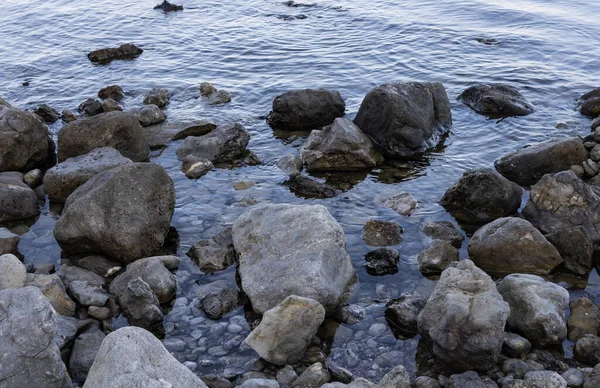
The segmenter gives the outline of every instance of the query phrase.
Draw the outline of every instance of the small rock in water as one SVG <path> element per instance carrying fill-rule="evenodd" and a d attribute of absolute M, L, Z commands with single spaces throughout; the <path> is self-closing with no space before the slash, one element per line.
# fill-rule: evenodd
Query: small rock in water
<path fill-rule="evenodd" d="M 111 85 L 103 88 L 98 92 L 98 97 L 104 99 L 108 99 L 108 98 L 112 99 L 116 101 L 120 101 L 123 98 L 124 94 L 122 88 L 118 85 Z"/>
<path fill-rule="evenodd" d="M 41 117 L 45 122 L 49 123 L 53 123 L 57 121 L 60 116 L 58 112 L 53 108 L 45 104 L 43 104 L 34 110 L 34 113 Z"/>
<path fill-rule="evenodd" d="M 78 110 L 88 116 L 94 116 L 104 112 L 101 102 L 97 100 L 93 99 L 87 99 L 87 100 L 83 102 L 79 105 Z"/>
<path fill-rule="evenodd" d="M 331 378 L 330 373 L 325 369 L 321 363 L 315 363 L 308 368 L 296 379 L 292 385 L 292 388 L 319 387 L 328 382 Z"/>
<path fill-rule="evenodd" d="M 410 216 L 417 207 L 417 201 L 408 193 L 402 193 L 395 196 L 384 199 L 381 203 L 384 206 L 390 208 L 395 211 L 399 214 L 405 216 Z"/>
<path fill-rule="evenodd" d="M 591 334 L 587 334 L 579 339 L 576 343 L 574 350 L 574 355 L 577 360 L 584 363 L 588 365 L 595 365 L 600 363 L 600 337 Z"/>
<path fill-rule="evenodd" d="M 208 160 L 192 155 L 188 155 L 183 159 L 182 164 L 182 170 L 187 178 L 192 179 L 198 179 L 207 173 L 215 167 L 212 162 Z"/>
<path fill-rule="evenodd" d="M 217 320 L 221 318 L 228 313 L 234 310 L 241 305 L 241 297 L 239 292 L 237 289 L 225 288 L 219 291 L 211 293 L 205 297 L 200 302 L 200 306 L 201 308 L 209 318 Z"/>
<path fill-rule="evenodd" d="M 464 236 L 460 232 L 458 228 L 450 221 L 434 221 L 430 222 L 426 222 L 422 224 L 421 229 L 425 235 L 430 237 L 435 240 L 442 240 L 450 242 L 456 249 L 460 248 L 464 240 Z"/>
<path fill-rule="evenodd" d="M 200 92 L 206 103 L 210 105 L 214 105 L 227 103 L 231 101 L 231 94 L 225 90 L 218 90 L 211 84 L 207 82 L 203 82 L 200 86 Z"/>
<path fill-rule="evenodd" d="M 132 59 L 142 54 L 143 50 L 139 48 L 133 44 L 127 43 L 129 44 L 124 44 L 116 48 L 107 48 L 96 50 L 91 52 L 87 55 L 90 61 L 99 63 L 104 64 L 111 62 L 112 60 L 127 59 Z"/>
<path fill-rule="evenodd" d="M 418 327 L 417 322 L 419 314 L 425 306 L 427 302 L 427 298 L 417 293 L 407 294 L 409 293 L 404 293 L 399 298 L 391 300 L 386 306 L 385 317 L 388 325 L 396 337 L 405 339 L 406 338 L 412 338 L 418 334 Z"/>
<path fill-rule="evenodd" d="M 403 365 L 398 365 L 390 370 L 381 380 L 378 387 L 385 388 L 411 388 L 410 378 L 409 374 Z"/>
<path fill-rule="evenodd" d="M 582 114 L 589 117 L 594 118 L 600 116 L 600 88 L 597 88 L 583 95 L 580 99 L 580 104 L 579 109 Z"/>
<path fill-rule="evenodd" d="M 245 128 L 239 123 L 225 125 L 219 126 L 204 136 L 194 137 L 187 137 L 176 153 L 178 158 L 181 160 L 190 155 L 208 160 L 214 164 L 231 162 L 243 155 L 250 139 L 249 135 Z"/>
<path fill-rule="evenodd" d="M 501 84 L 480 84 L 469 87 L 459 95 L 458 99 L 478 113 L 493 118 L 501 118 L 515 116 L 524 116 L 534 112 L 533 106 L 527 101 L 525 97 L 514 88 L 510 86 Z"/>
<path fill-rule="evenodd" d="M 237 257 L 233 244 L 231 228 L 227 228 L 209 240 L 200 240 L 193 244 L 187 254 L 202 271 L 206 273 L 210 273 L 226 269 L 236 261 Z"/>
<path fill-rule="evenodd" d="M 379 248 L 366 254 L 365 258 L 367 262 L 366 267 L 368 273 L 372 275 L 377 276 L 398 273 L 398 264 L 400 257 L 398 250 L 387 248 Z"/>
<path fill-rule="evenodd" d="M 108 98 L 102 102 L 102 107 L 104 112 L 118 111 L 122 111 L 123 109 L 114 99 Z"/>
<path fill-rule="evenodd" d="M 495 45 L 499 45 L 500 43 L 501 42 L 494 38 L 483 38 L 482 37 L 474 39 L 479 43 L 490 46 Z"/>
<path fill-rule="evenodd" d="M 152 104 L 157 106 L 160 108 L 164 108 L 168 103 L 170 99 L 170 95 L 167 89 L 154 88 L 148 92 L 145 97 L 143 101 L 144 104 Z"/>
<path fill-rule="evenodd" d="M 280 14 L 281 15 L 276 15 L 277 18 L 283 20 L 302 20 L 307 19 L 307 16 L 303 14 L 296 15 Z"/>
<path fill-rule="evenodd" d="M 459 255 L 458 251 L 450 242 L 442 240 L 433 240 L 427 248 L 421 252 L 419 254 L 417 258 L 419 271 L 426 275 L 438 274 L 442 272 L 453 262 L 459 260 Z"/>
<path fill-rule="evenodd" d="M 135 115 L 137 116 L 138 120 L 143 127 L 147 127 L 156 124 L 158 124 L 166 120 L 166 115 L 157 105 L 149 104 L 145 106 L 134 111 Z"/>
<path fill-rule="evenodd" d="M 77 120 L 78 117 L 77 116 L 73 111 L 66 109 L 68 110 L 63 110 L 63 111 L 61 114 L 62 121 L 66 123 L 71 122 Z"/>
<path fill-rule="evenodd" d="M 402 234 L 403 230 L 401 226 L 393 222 L 378 220 L 368 220 L 363 229 L 362 238 L 368 246 L 390 246 L 399 244 L 403 238 Z"/>
<path fill-rule="evenodd" d="M 233 183 L 233 188 L 237 191 L 247 190 L 248 189 L 254 186 L 255 186 L 256 183 L 252 181 L 239 181 Z"/>
<path fill-rule="evenodd" d="M 283 3 L 283 4 L 289 7 L 296 7 L 294 8 L 301 7 L 314 7 L 318 4 L 310 4 L 302 3 L 298 3 L 292 0 L 290 0 Z"/>
<path fill-rule="evenodd" d="M 164 11 L 165 12 L 171 12 L 183 10 L 183 6 L 174 4 L 171 3 L 166 0 L 165 0 L 160 4 L 155 6 L 154 9 L 160 9 Z"/>
<path fill-rule="evenodd" d="M 302 175 L 299 175 L 292 177 L 283 184 L 289 187 L 291 191 L 301 196 L 317 198 L 333 198 L 337 193 L 335 189 L 328 185 Z"/>
<path fill-rule="evenodd" d="M 339 322 L 351 325 L 355 324 L 359 322 L 364 319 L 366 315 L 366 311 L 364 307 L 357 305 L 352 305 L 346 304 L 337 309 L 334 316 Z"/>
<path fill-rule="evenodd" d="M 300 175 L 302 168 L 302 160 L 300 157 L 293 155 L 285 155 L 280 158 L 277 162 L 277 167 L 284 171 L 288 176 L 292 178 Z"/>

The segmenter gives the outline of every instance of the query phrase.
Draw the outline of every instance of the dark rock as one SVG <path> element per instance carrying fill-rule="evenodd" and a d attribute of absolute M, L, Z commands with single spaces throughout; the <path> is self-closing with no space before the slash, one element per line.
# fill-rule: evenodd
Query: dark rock
<path fill-rule="evenodd" d="M 122 88 L 118 85 L 112 85 L 102 88 L 98 93 L 98 97 L 102 99 L 112 99 L 116 101 L 121 101 L 121 100 L 124 96 L 124 94 Z"/>
<path fill-rule="evenodd" d="M 460 260 L 458 251 L 450 242 L 442 240 L 433 240 L 417 257 L 419 271 L 426 275 L 438 274 L 445 270 L 452 262 Z"/>
<path fill-rule="evenodd" d="M 237 256 L 233 244 L 231 228 L 228 228 L 223 231 L 209 240 L 201 240 L 195 243 L 190 249 L 187 254 L 203 272 L 210 273 L 226 269 L 237 260 Z"/>
<path fill-rule="evenodd" d="M 15 234 L 11 232 L 7 229 L 3 227 L 0 227 L 0 255 L 3 255 L 9 253 L 13 254 L 17 252 L 18 246 L 20 239 L 19 235 Z"/>
<path fill-rule="evenodd" d="M 183 6 L 181 5 L 176 5 L 171 3 L 166 0 L 165 0 L 160 4 L 155 6 L 154 9 L 160 9 L 165 12 L 171 12 L 183 10 Z"/>
<path fill-rule="evenodd" d="M 190 155 L 211 161 L 212 163 L 229 162 L 243 153 L 247 146 L 249 141 L 249 136 L 244 127 L 240 124 L 236 124 L 220 126 L 204 136 L 196 137 L 187 137 L 182 145 L 177 151 L 177 157 L 181 160 Z"/>
<path fill-rule="evenodd" d="M 102 102 L 102 106 L 103 112 L 121 111 L 123 110 L 121 106 L 115 100 L 108 98 Z"/>
<path fill-rule="evenodd" d="M 524 186 L 532 185 L 536 183 L 546 174 L 554 173 L 570 169 L 574 165 L 580 165 L 589 158 L 589 154 L 581 139 L 577 137 L 566 138 L 539 143 L 522 149 L 504 156 L 497 160 L 494 164 L 496 168 L 503 176 L 512 181 Z"/>
<path fill-rule="evenodd" d="M 0 172 L 0 222 L 14 220 L 26 219 L 36 216 L 39 212 L 39 207 L 37 197 L 34 191 L 27 185 L 23 181 L 23 174 L 16 172 Z"/>
<path fill-rule="evenodd" d="M 42 104 L 34 110 L 34 113 L 41 117 L 45 122 L 52 123 L 56 122 L 59 119 L 60 115 L 56 110 L 49 106 L 45 104 Z"/>
<path fill-rule="evenodd" d="M 272 128 L 290 130 L 309 130 L 323 127 L 332 123 L 336 117 L 344 116 L 345 104 L 338 92 L 325 89 L 307 89 L 302 90 L 290 91 L 276 97 L 273 102 L 273 107 L 267 118 L 267 122 Z"/>
<path fill-rule="evenodd" d="M 435 240 L 442 240 L 450 242 L 457 249 L 461 247 L 464 240 L 464 236 L 460 232 L 460 231 L 452 222 L 448 221 L 433 221 L 422 224 L 421 229 L 424 234 Z"/>
<path fill-rule="evenodd" d="M 74 121 L 78 119 L 77 115 L 74 112 L 70 110 L 67 109 L 62 111 L 61 116 L 62 121 L 66 123 Z"/>
<path fill-rule="evenodd" d="M 388 156 L 399 158 L 409 158 L 421 154 L 436 144 L 438 135 L 448 130 L 452 122 L 450 103 L 442 83 L 396 82 L 381 85 L 372 90 L 366 95 L 356 116 L 354 123 L 377 144 L 382 147 Z"/>
<path fill-rule="evenodd" d="M 519 359 L 511 358 L 513 359 L 508 359 L 503 362 L 502 371 L 507 375 L 511 375 L 518 379 L 522 379 L 525 375 L 528 372 L 542 369 L 544 367 L 541 365 L 535 365 Z"/>
<path fill-rule="evenodd" d="M 164 112 L 157 106 L 153 104 L 149 104 L 141 108 L 134 110 L 133 113 L 136 114 L 138 120 L 143 127 L 146 127 L 164 122 L 166 120 L 166 116 Z"/>
<path fill-rule="evenodd" d="M 400 257 L 398 250 L 387 248 L 379 248 L 366 254 L 364 259 L 368 262 L 365 266 L 368 273 L 374 276 L 379 276 L 397 273 L 398 271 L 398 264 Z"/>
<path fill-rule="evenodd" d="M 85 281 L 93 285 L 98 286 L 102 286 L 106 285 L 106 280 L 104 277 L 100 276 L 95 273 L 79 267 L 71 265 L 61 265 L 59 269 L 56 273 L 67 288 L 69 287 L 72 282 L 77 281 Z"/>
<path fill-rule="evenodd" d="M 562 258 L 566 268 L 580 275 L 587 275 L 593 268 L 594 263 L 593 258 L 593 245 L 585 229 L 581 226 L 577 226 L 572 228 L 560 230 L 545 236 L 547 240 L 555 246 Z"/>
<path fill-rule="evenodd" d="M 148 284 L 140 278 L 135 278 L 129 282 L 118 297 L 118 302 L 128 321 L 131 325 L 140 327 L 153 332 L 163 332 L 162 328 L 163 314 L 160 308 L 158 299 Z"/>
<path fill-rule="evenodd" d="M 315 363 L 305 370 L 292 384 L 292 388 L 300 387 L 305 388 L 314 388 L 319 387 L 326 383 L 330 381 L 331 376 L 321 363 Z"/>
<path fill-rule="evenodd" d="M 238 290 L 230 288 L 224 288 L 217 292 L 210 293 L 200 301 L 200 307 L 209 318 L 217 320 L 221 319 L 225 315 L 241 306 L 241 302 L 242 302 L 240 294 Z"/>
<path fill-rule="evenodd" d="M 164 108 L 168 103 L 170 99 L 170 95 L 167 89 L 154 88 L 148 92 L 145 97 L 143 101 L 144 104 L 151 105 L 149 104 L 155 105 L 160 108 Z"/>
<path fill-rule="evenodd" d="M 584 363 L 588 365 L 593 365 L 600 364 L 600 337 L 593 335 L 588 334 L 578 339 L 575 345 L 574 351 L 574 355 L 577 360 Z"/>
<path fill-rule="evenodd" d="M 588 298 L 583 297 L 581 298 L 573 299 L 570 303 L 570 314 L 567 325 L 568 325 L 568 339 L 575 342 L 587 334 L 595 336 L 599 335 L 600 323 L 600 308 L 592 303 Z"/>
<path fill-rule="evenodd" d="M 405 339 L 412 338 L 418 334 L 418 316 L 427 303 L 427 297 L 421 295 L 417 293 L 408 294 L 404 293 L 399 298 L 391 300 L 386 306 L 385 317 L 389 327 L 397 338 Z"/>
<path fill-rule="evenodd" d="M 399 244 L 403 238 L 402 234 L 403 230 L 401 226 L 393 222 L 371 219 L 363 226 L 362 238 L 368 246 L 390 246 Z"/>
<path fill-rule="evenodd" d="M 530 341 L 523 337 L 517 334 L 506 332 L 504 334 L 504 340 L 502 348 L 503 352 L 510 357 L 519 358 L 524 358 L 531 349 L 531 345 Z"/>
<path fill-rule="evenodd" d="M 208 160 L 192 155 L 187 155 L 182 161 L 182 170 L 187 178 L 192 179 L 198 179 L 207 173 L 215 167 L 212 162 Z"/>
<path fill-rule="evenodd" d="M 87 55 L 90 61 L 99 63 L 103 64 L 108 63 L 114 60 L 131 59 L 135 58 L 142 54 L 143 50 L 139 48 L 133 44 L 127 43 L 129 44 L 124 44 L 116 48 L 105 48 L 97 50 L 91 52 Z"/>
<path fill-rule="evenodd" d="M 203 82 L 200 86 L 201 95 L 204 101 L 209 105 L 215 105 L 227 103 L 231 101 L 231 95 L 228 91 L 224 90 L 218 90 L 211 84 L 207 82 Z"/>
<path fill-rule="evenodd" d="M 182 130 L 176 133 L 172 138 L 172 140 L 181 140 L 191 136 L 197 137 L 202 136 L 207 134 L 213 130 L 217 127 L 213 122 L 204 120 L 200 120 L 188 126 Z"/>
<path fill-rule="evenodd" d="M 521 202 L 522 189 L 493 170 L 488 168 L 466 171 L 455 184 L 448 189 L 439 203 L 458 220 L 466 223 L 479 224 L 488 222 L 513 214 L 519 209 Z"/>
<path fill-rule="evenodd" d="M 582 115 L 584 115 L 593 118 L 600 116 L 600 88 L 596 88 L 580 97 L 579 102 L 579 109 Z"/>
<path fill-rule="evenodd" d="M 69 362 L 69 369 L 71 376 L 74 380 L 84 380 L 87 376 L 90 369 L 93 363 L 104 338 L 106 337 L 104 333 L 98 330 L 93 330 L 80 334 L 75 341 Z"/>
<path fill-rule="evenodd" d="M 141 279 L 148 284 L 154 294 L 157 296 L 159 303 L 165 303 L 172 299 L 176 291 L 176 277 L 168 270 L 175 270 L 179 265 L 180 259 L 175 256 L 158 256 L 138 260 L 128 265 L 125 272 L 116 277 L 110 285 L 110 293 L 116 296 L 123 294 L 131 281 L 138 278 Z"/>
<path fill-rule="evenodd" d="M 94 99 L 87 99 L 87 100 L 83 102 L 79 105 L 78 110 L 79 111 L 83 113 L 87 116 L 94 116 L 100 114 L 104 112 L 102 105 L 103 104 L 99 101 Z"/>
<path fill-rule="evenodd" d="M 290 188 L 290 190 L 298 195 L 313 198 L 331 198 L 336 196 L 337 192 L 334 188 L 324 183 L 322 183 L 308 177 L 301 175 L 296 175 L 283 183 Z"/>
<path fill-rule="evenodd" d="M 521 93 L 511 86 L 500 84 L 479 84 L 470 87 L 465 90 L 459 95 L 458 99 L 478 113 L 493 118 L 499 118 L 515 116 L 523 116 L 528 115 L 534 112 L 534 108 Z"/>

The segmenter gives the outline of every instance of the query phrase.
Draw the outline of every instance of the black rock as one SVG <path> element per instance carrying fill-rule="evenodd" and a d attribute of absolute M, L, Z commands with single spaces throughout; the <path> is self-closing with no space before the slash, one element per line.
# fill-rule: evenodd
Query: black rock
<path fill-rule="evenodd" d="M 43 104 L 34 110 L 34 113 L 41 117 L 45 122 L 52 123 L 56 122 L 59 119 L 60 115 L 56 110 L 49 106 L 45 104 Z"/>
<path fill-rule="evenodd" d="M 133 44 L 127 43 L 129 44 L 124 44 L 116 48 L 105 48 L 97 50 L 91 52 L 87 55 L 90 61 L 99 63 L 103 64 L 111 62 L 113 60 L 132 59 L 142 54 L 143 49 L 139 48 Z"/>
<path fill-rule="evenodd" d="M 176 5 L 171 3 L 166 0 L 165 0 L 160 4 L 155 6 L 154 9 L 160 9 L 164 11 L 165 12 L 171 12 L 184 10 L 182 5 Z"/>
<path fill-rule="evenodd" d="M 301 196 L 316 198 L 333 198 L 337 193 L 335 189 L 328 185 L 317 181 L 302 175 L 298 175 L 298 176 L 291 178 L 283 184 L 289 187 L 291 191 Z"/>
<path fill-rule="evenodd" d="M 398 271 L 398 264 L 400 257 L 398 250 L 387 248 L 379 248 L 366 254 L 365 258 L 367 262 L 366 267 L 368 273 L 374 276 L 378 276 L 397 273 Z"/>
<path fill-rule="evenodd" d="M 501 118 L 515 116 L 524 116 L 534 112 L 534 108 L 521 93 L 511 86 L 500 84 L 478 84 L 468 88 L 459 95 L 458 99 L 475 111 L 491 118 Z"/>
<path fill-rule="evenodd" d="M 224 288 L 217 292 L 213 292 L 209 294 L 201 300 L 200 305 L 201 308 L 209 318 L 217 320 L 222 318 L 223 316 L 241 306 L 242 302 L 239 291 L 231 288 Z"/>
<path fill-rule="evenodd" d="M 78 108 L 79 111 L 84 113 L 88 116 L 94 116 L 104 112 L 104 110 L 100 101 L 93 99 L 87 99 L 87 100 L 81 103 Z"/>

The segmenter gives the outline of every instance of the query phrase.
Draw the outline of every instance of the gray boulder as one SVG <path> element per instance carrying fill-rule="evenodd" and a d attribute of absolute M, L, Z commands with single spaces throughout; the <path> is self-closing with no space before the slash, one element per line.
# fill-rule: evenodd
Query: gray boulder
<path fill-rule="evenodd" d="M 351 121 L 345 118 L 336 118 L 332 124 L 323 128 L 322 130 L 313 130 L 305 142 L 300 151 L 302 159 L 308 171 L 337 171 L 356 170 L 375 166 L 377 162 L 374 148 L 370 139 Z"/>
<path fill-rule="evenodd" d="M 520 273 L 529 273 L 541 275 L 546 275 L 563 262 L 562 258 L 554 246 L 535 228 L 527 221 L 521 218 L 507 217 L 498 219 L 482 227 L 475 232 L 470 241 L 468 247 L 469 256 L 473 262 L 483 270 L 499 274 Z"/>
<path fill-rule="evenodd" d="M 19 235 L 15 234 L 11 232 L 6 228 L 0 226 L 0 255 L 3 255 L 9 253 L 13 254 L 17 252 L 20 239 Z"/>
<path fill-rule="evenodd" d="M 103 253 L 124 263 L 128 263 L 140 258 L 149 256 L 160 248 L 168 231 L 175 204 L 175 192 L 173 182 L 162 166 L 152 163 L 131 163 L 96 175 L 70 195 L 65 205 L 62 216 L 55 226 L 54 235 L 62 249 L 67 252 L 86 252 Z"/>
<path fill-rule="evenodd" d="M 100 348 L 103 341 L 106 337 L 104 333 L 99 330 L 90 330 L 92 331 L 85 332 L 78 336 L 74 343 L 71 355 L 69 361 L 69 369 L 72 378 L 76 380 L 85 380 Z"/>
<path fill-rule="evenodd" d="M 49 142 L 49 137 L 48 127 L 32 113 L 27 112 L 8 106 L 0 104 L 0 171 L 23 170 L 30 169 L 37 165 L 41 164 L 48 158 Z"/>
<path fill-rule="evenodd" d="M 34 191 L 27 185 L 23 181 L 23 174 L 16 172 L 0 172 L 0 222 L 14 220 L 26 219 L 36 216 L 39 212 L 38 200 Z"/>
<path fill-rule="evenodd" d="M 115 111 L 97 115 L 89 118 L 81 119 L 67 123 L 58 133 L 58 160 L 61 162 L 73 157 L 86 154 L 97 148 L 106 147 L 113 147 L 123 156 L 137 162 L 145 161 L 149 157 L 150 149 L 143 135 L 141 127 L 134 113 Z"/>
<path fill-rule="evenodd" d="M 164 108 L 168 104 L 170 97 L 169 91 L 166 89 L 156 88 L 152 88 L 146 95 L 143 101 L 144 104 L 149 105 L 154 105 L 160 108 Z"/>
<path fill-rule="evenodd" d="M 227 268 L 234 263 L 237 259 L 236 253 L 233 245 L 232 230 L 230 227 L 208 240 L 201 240 L 196 242 L 190 249 L 187 254 L 202 271 L 206 273 L 216 272 Z"/>
<path fill-rule="evenodd" d="M 238 157 L 245 151 L 249 141 L 249 136 L 247 132 L 241 124 L 237 123 L 236 124 L 220 126 L 203 136 L 197 137 L 187 137 L 180 148 L 176 152 L 179 159 L 182 160 L 191 155 L 203 159 L 216 163 L 224 163 L 229 162 Z"/>
<path fill-rule="evenodd" d="M 12 288 L 19 288 L 24 287 L 26 280 L 26 269 L 22 262 L 17 257 L 12 254 L 5 254 L 0 256 L 0 290 Z"/>
<path fill-rule="evenodd" d="M 106 285 L 106 279 L 93 272 L 77 266 L 71 265 L 61 265 L 59 269 L 56 274 L 60 278 L 64 285 L 68 288 L 72 282 L 77 281 L 85 281 L 92 285 L 98 286 L 102 286 Z"/>
<path fill-rule="evenodd" d="M 580 165 L 589 158 L 589 154 L 582 141 L 579 137 L 571 137 L 557 140 L 549 141 L 536 144 L 504 156 L 497 160 L 494 164 L 497 170 L 506 178 L 523 186 L 528 186 L 537 183 L 545 174 L 554 173 L 570 169 L 574 165 Z"/>
<path fill-rule="evenodd" d="M 366 95 L 356 116 L 354 123 L 391 157 L 402 158 L 409 158 L 422 153 L 436 144 L 438 135 L 448 130 L 452 123 L 450 104 L 445 89 L 441 83 L 402 82 L 395 82 L 381 85 L 375 88 Z"/>
<path fill-rule="evenodd" d="M 75 314 L 76 304 L 69 296 L 63 283 L 59 277 L 55 274 L 47 275 L 31 274 L 27 274 L 26 277 L 25 285 L 37 287 L 46 297 L 56 312 L 61 315 L 66 316 L 72 316 Z"/>
<path fill-rule="evenodd" d="M 478 113 L 493 118 L 501 118 L 515 116 L 523 116 L 528 115 L 534 112 L 534 108 L 521 93 L 511 86 L 502 84 L 479 84 L 470 87 L 463 91 L 458 97 L 463 103 Z"/>
<path fill-rule="evenodd" d="M 273 364 L 284 365 L 298 361 L 303 357 L 313 337 L 325 318 L 325 310 L 318 302 L 312 299 L 293 295 L 288 297 L 275 307 L 265 312 L 259 325 L 249 335 L 245 341 L 252 348 L 264 359 Z"/>
<path fill-rule="evenodd" d="M 192 372 L 174 358 L 165 348 L 160 341 L 149 332 L 143 329 L 134 327 L 124 327 L 106 336 L 99 350 L 87 377 L 85 388 L 134 387 L 162 388 L 169 386 L 180 388 L 206 388 L 205 384 Z"/>
<path fill-rule="evenodd" d="M 498 291 L 510 306 L 511 310 L 507 323 L 508 328 L 528 339 L 534 347 L 542 347 L 556 345 L 560 345 L 567 335 L 567 326 L 564 311 L 567 307 L 569 302 L 569 294 L 565 289 L 538 276 L 527 274 L 511 274 L 504 278 L 498 285 Z"/>
<path fill-rule="evenodd" d="M 570 228 L 556 231 L 545 236 L 548 241 L 556 247 L 564 262 L 565 267 L 571 271 L 580 275 L 586 275 L 592 270 L 594 265 L 593 256 L 594 249 L 593 244 L 586 231 L 582 226 L 577 226 Z"/>
<path fill-rule="evenodd" d="M 328 310 L 333 310 L 347 298 L 347 294 L 356 277 L 349 254 L 346 250 L 346 239 L 341 227 L 323 205 L 296 205 L 278 204 L 258 206 L 241 215 L 235 222 L 232 229 L 234 246 L 239 256 L 239 273 L 243 290 L 248 296 L 255 311 L 261 314 L 274 307 L 290 295 L 296 295 L 311 298 L 319 302 Z"/>
<path fill-rule="evenodd" d="M 0 327 L 2 334 L 0 338 L 0 385 L 4 388 L 41 387 L 54 388 L 66 388 L 71 387 L 71 381 L 61 358 L 60 351 L 54 339 L 56 332 L 56 314 L 48 301 L 36 287 L 25 287 L 17 289 L 8 289 L 0 291 Z"/>
<path fill-rule="evenodd" d="M 432 346 L 433 352 L 442 364 L 451 371 L 458 372 L 475 369 L 485 371 L 492 367 L 496 362 L 503 343 L 503 331 L 511 309 L 498 292 L 493 280 L 470 260 L 464 260 L 453 264 L 443 272 L 425 307 L 418 316 L 418 330 L 425 342 Z"/>
<path fill-rule="evenodd" d="M 78 106 L 78 111 L 83 113 L 87 116 L 92 117 L 90 116 L 95 116 L 104 112 L 104 110 L 100 101 L 90 98 L 88 98 Z"/>
<path fill-rule="evenodd" d="M 157 106 L 153 104 L 150 104 L 135 110 L 133 112 L 142 126 L 146 127 L 164 122 L 166 120 L 166 116 L 164 112 Z"/>
<path fill-rule="evenodd" d="M 465 172 L 459 180 L 446 191 L 440 202 L 453 217 L 462 222 L 476 224 L 484 223 L 516 213 L 521 204 L 522 188 L 506 179 L 492 169 L 484 168 Z"/>
<path fill-rule="evenodd" d="M 421 231 L 426 235 L 435 240 L 442 240 L 450 242 L 454 247 L 458 249 L 461 247 L 464 240 L 465 239 L 458 228 L 450 221 L 432 221 L 423 223 L 421 227 Z"/>
<path fill-rule="evenodd" d="M 428 275 L 433 274 L 438 274 L 445 270 L 452 262 L 460 260 L 458 251 L 450 242 L 442 240 L 433 240 L 423 251 L 418 254 L 417 258 L 419 271 L 424 274 Z"/>
<path fill-rule="evenodd" d="M 531 188 L 530 198 L 522 212 L 526 219 L 530 221 L 537 229 L 544 233 L 551 233 L 577 226 L 582 226 L 586 231 L 593 242 L 600 242 L 600 191 L 586 184 L 570 170 L 551 175 L 546 175 L 535 185 Z"/>
<path fill-rule="evenodd" d="M 43 180 L 46 191 L 51 200 L 63 202 L 67 200 L 68 196 L 80 186 L 96 175 L 104 171 L 124 165 L 132 163 L 130 159 L 123 157 L 116 149 L 109 147 L 100 147 L 86 154 L 70 158 L 48 170 Z"/>
<path fill-rule="evenodd" d="M 330 124 L 338 117 L 344 116 L 345 104 L 339 92 L 325 89 L 306 89 L 302 90 L 290 91 L 276 97 L 273 102 L 272 109 L 267 118 L 267 122 L 272 128 L 288 130 L 310 130 L 320 128 Z"/>
<path fill-rule="evenodd" d="M 110 285 L 110 293 L 116 296 L 123 294 L 127 288 L 130 281 L 135 279 L 140 278 L 149 285 L 152 291 L 157 296 L 159 303 L 165 303 L 172 299 L 176 291 L 176 277 L 169 271 L 177 269 L 181 260 L 175 256 L 158 256 L 138 260 L 128 265 L 125 272 L 117 276 Z"/>
<path fill-rule="evenodd" d="M 109 298 L 108 294 L 102 287 L 88 283 L 87 281 L 72 281 L 69 286 L 69 292 L 78 303 L 83 306 L 92 306 L 103 307 Z"/>

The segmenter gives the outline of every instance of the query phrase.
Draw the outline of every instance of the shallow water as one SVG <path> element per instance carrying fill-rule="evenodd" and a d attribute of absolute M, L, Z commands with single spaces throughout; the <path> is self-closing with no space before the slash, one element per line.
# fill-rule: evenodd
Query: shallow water
<path fill-rule="evenodd" d="M 417 268 L 416 256 L 429 241 L 418 229 L 423 221 L 453 219 L 437 203 L 447 188 L 468 168 L 491 167 L 495 159 L 526 144 L 569 135 L 589 133 L 589 121 L 574 110 L 577 97 L 599 84 L 600 52 L 599 2 L 584 0 L 539 0 L 502 2 L 489 0 L 317 1 L 313 7 L 287 7 L 277 0 L 214 1 L 180 0 L 186 10 L 168 14 L 152 9 L 157 0 L 103 0 L 92 2 L 77 0 L 4 0 L 0 24 L 0 95 L 12 104 L 27 110 L 45 102 L 58 110 L 73 109 L 108 84 L 120 84 L 125 91 L 124 108 L 140 106 L 144 95 L 151 87 L 165 87 L 171 91 L 171 101 L 166 111 L 170 121 L 206 118 L 219 123 L 242 122 L 252 136 L 249 147 L 263 162 L 261 166 L 214 170 L 197 181 L 186 179 L 174 154 L 180 142 L 173 142 L 151 160 L 166 167 L 177 188 L 177 205 L 172 224 L 179 232 L 182 265 L 178 273 L 178 303 L 165 322 L 180 322 L 167 329 L 167 339 L 180 338 L 188 344 L 184 352 L 176 352 L 180 360 L 199 362 L 198 373 L 237 373 L 253 369 L 245 363 L 257 355 L 237 343 L 236 335 L 244 337 L 249 332 L 239 310 L 217 323 L 200 319 L 182 324 L 177 307 L 191 304 L 197 285 L 223 280 L 235 285 L 235 268 L 211 275 L 202 274 L 184 255 L 196 240 L 212 237 L 248 208 L 242 205 L 247 198 L 276 203 L 319 203 L 325 205 L 344 228 L 359 282 L 351 301 L 369 307 L 366 321 L 338 332 L 331 351 L 343 367 L 376 381 L 392 366 L 403 363 L 413 371 L 416 340 L 396 341 L 388 330 L 374 340 L 363 333 L 374 323 L 383 323 L 384 300 L 406 292 L 430 290 L 435 283 L 422 277 Z M 304 136 L 282 137 L 267 126 L 264 119 L 275 96 L 289 89 L 324 87 L 339 90 L 347 104 L 347 117 L 353 118 L 365 94 L 376 85 L 395 80 L 442 81 L 452 102 L 453 128 L 445 142 L 421 162 L 409 164 L 406 169 L 374 170 L 339 186 L 347 189 L 335 198 L 312 200 L 297 197 L 281 184 L 287 178 L 274 164 L 281 155 L 298 152 Z M 530 116 L 496 121 L 487 120 L 455 100 L 458 94 L 474 82 L 504 82 L 518 88 L 535 106 L 536 112 Z M 405 229 L 405 239 L 396 247 L 401 255 L 400 271 L 394 276 L 372 277 L 364 269 L 364 254 L 371 250 L 361 239 L 362 226 L 370 217 L 396 221 Z M 47 202 L 34 225 L 10 225 L 23 236 L 19 248 L 26 262 L 60 264 L 60 250 L 51 233 L 58 214 Z M 92 64 L 85 55 L 90 50 L 132 42 L 146 50 L 138 59 L 101 65 Z M 378 204 L 382 198 L 407 191 L 419 200 L 419 209 L 410 217 L 403 217 Z M 199 98 L 198 85 L 205 80 L 232 93 L 233 102 L 220 106 L 206 106 Z M 257 185 L 245 191 L 236 191 L 231 184 L 241 180 L 253 180 Z M 587 292 L 598 293 L 600 282 L 595 271 L 590 277 Z M 225 358 L 209 349 L 233 340 Z M 241 333 L 222 334 L 229 321 L 244 327 Z M 305 20 L 280 20 L 277 15 L 306 14 Z M 191 354 L 192 348 L 204 346 L 208 350 Z M 54 134 L 61 128 L 60 121 L 50 127 Z M 460 256 L 466 258 L 466 241 Z"/>

